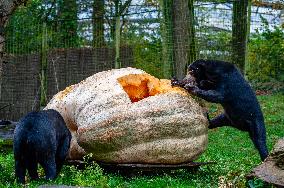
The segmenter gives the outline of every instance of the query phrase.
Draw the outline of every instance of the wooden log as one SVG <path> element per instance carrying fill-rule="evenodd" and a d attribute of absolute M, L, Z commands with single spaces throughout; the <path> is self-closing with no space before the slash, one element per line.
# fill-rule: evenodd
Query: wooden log
<path fill-rule="evenodd" d="M 261 164 L 252 170 L 252 172 L 246 177 L 249 179 L 256 177 L 268 183 L 270 183 L 280 187 L 284 187 L 284 137 L 277 142 L 268 158 Z"/>
<path fill-rule="evenodd" d="M 187 162 L 189 163 L 173 164 L 120 164 L 102 163 L 97 163 L 101 166 L 106 168 L 111 167 L 109 168 L 126 169 L 124 170 L 131 169 L 139 169 L 149 171 L 147 170 L 151 171 L 155 169 L 167 169 L 171 170 L 178 169 L 185 169 L 202 166 L 203 165 L 216 164 L 216 162 Z"/>
<path fill-rule="evenodd" d="M 198 169 L 200 166 L 216 164 L 218 162 L 209 161 L 211 162 L 195 162 L 190 162 L 178 164 L 151 164 L 129 163 L 123 164 L 107 163 L 97 162 L 97 164 L 107 172 L 112 173 L 119 173 L 119 174 L 128 176 L 143 175 L 162 173 L 167 173 L 173 170 L 183 169 L 188 170 L 194 171 Z M 86 162 L 79 160 L 69 160 L 65 162 L 68 165 L 74 165 L 78 167 L 79 169 L 83 169 L 90 164 L 92 164 L 90 162 Z"/>

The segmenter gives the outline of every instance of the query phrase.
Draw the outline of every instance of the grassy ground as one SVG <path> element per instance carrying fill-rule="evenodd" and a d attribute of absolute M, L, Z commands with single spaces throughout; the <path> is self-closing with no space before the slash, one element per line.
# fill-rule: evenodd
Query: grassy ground
<path fill-rule="evenodd" d="M 59 177 L 54 181 L 47 182 L 43 180 L 35 182 L 28 182 L 27 187 L 36 187 L 43 184 L 56 184 L 105 187 L 145 187 L 149 188 L 170 187 L 222 187 L 244 187 L 248 186 L 245 176 L 250 170 L 261 162 L 259 156 L 247 134 L 232 128 L 226 127 L 221 128 L 209 131 L 209 143 L 207 151 L 200 157 L 199 161 L 217 161 L 218 163 L 214 165 L 203 166 L 198 170 L 193 172 L 182 170 L 173 171 L 172 173 L 147 176 L 126 177 L 115 174 L 107 174 L 95 164 L 84 170 L 78 170 L 72 166 L 65 166 Z M 265 118 L 267 132 L 268 146 L 270 151 L 278 138 L 284 137 L 284 95 L 276 94 L 275 95 L 261 96 L 258 97 L 260 101 Z M 2 151 L 0 155 L 0 187 L 20 187 L 14 180 L 14 165 L 12 151 Z M 265 187 L 261 181 L 257 180 L 252 180 L 254 187 Z M 219 110 L 219 106 L 213 105 L 211 109 L 212 114 L 216 114 Z M 42 168 L 39 173 L 43 176 Z"/>

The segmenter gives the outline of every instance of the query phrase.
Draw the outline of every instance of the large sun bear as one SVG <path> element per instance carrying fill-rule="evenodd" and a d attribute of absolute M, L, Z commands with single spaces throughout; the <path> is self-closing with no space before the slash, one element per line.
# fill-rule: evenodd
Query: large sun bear
<path fill-rule="evenodd" d="M 51 109 L 49 110 L 45 110 L 38 112 L 33 112 L 29 113 L 18 122 L 16 128 L 14 132 L 14 147 L 15 169 L 15 173 L 17 180 L 21 183 L 25 183 L 25 178 L 26 170 L 28 170 L 29 175 L 32 180 L 37 179 L 38 177 L 37 169 L 38 163 L 43 167 L 45 173 L 46 179 L 53 179 L 57 176 L 61 169 L 64 161 L 67 155 L 69 149 L 71 138 L 71 134 L 66 125 L 61 115 L 56 111 Z"/>
<path fill-rule="evenodd" d="M 190 79 L 185 79 L 181 81 L 174 79 L 172 81 L 172 85 L 177 85 L 183 87 L 189 92 L 209 102 L 220 103 L 224 109 L 224 113 L 211 120 L 209 118 L 209 129 L 224 126 L 231 126 L 243 131 L 247 131 L 255 146 L 258 150 L 261 158 L 263 160 L 268 156 L 268 152 L 266 144 L 266 132 L 263 115 L 261 109 L 254 92 L 248 83 L 244 78 L 240 72 L 234 65 L 224 61 L 206 60 L 200 60 L 193 62 L 188 68 L 188 74 L 194 78 L 194 82 Z"/>

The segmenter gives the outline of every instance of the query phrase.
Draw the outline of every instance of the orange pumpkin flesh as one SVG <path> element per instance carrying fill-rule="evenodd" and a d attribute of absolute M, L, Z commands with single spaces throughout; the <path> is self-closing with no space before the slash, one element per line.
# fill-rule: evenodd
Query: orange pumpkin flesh
<path fill-rule="evenodd" d="M 170 81 L 171 80 L 160 80 L 148 74 L 130 74 L 125 76 L 118 78 L 118 82 L 120 83 L 124 90 L 128 95 L 131 101 L 133 102 L 137 102 L 145 98 L 159 94 L 168 92 L 173 91 L 185 94 L 185 90 L 184 92 L 183 89 L 176 87 L 172 87 Z"/>

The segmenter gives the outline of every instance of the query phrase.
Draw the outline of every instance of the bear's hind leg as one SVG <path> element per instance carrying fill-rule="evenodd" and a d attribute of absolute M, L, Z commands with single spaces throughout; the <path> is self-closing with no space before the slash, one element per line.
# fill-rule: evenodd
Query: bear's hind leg
<path fill-rule="evenodd" d="M 55 155 L 51 155 L 53 156 L 49 156 L 49 158 L 44 161 L 40 163 L 43 168 L 45 172 L 45 176 L 47 180 L 51 179 L 51 180 L 56 178 L 56 170 Z"/>
<path fill-rule="evenodd" d="M 256 120 L 255 122 L 247 121 L 247 122 L 249 125 L 250 129 L 249 131 L 249 135 L 259 153 L 262 161 L 264 161 L 267 157 L 269 153 L 267 148 L 266 141 L 266 133 L 265 126 L 263 122 L 259 121 Z"/>
<path fill-rule="evenodd" d="M 15 160 L 15 174 L 18 182 L 21 183 L 25 183 L 25 178 L 26 168 L 24 162 L 25 161 Z"/>
<path fill-rule="evenodd" d="M 60 172 L 64 162 L 69 150 L 71 137 L 66 137 L 63 142 L 61 146 L 59 147 L 58 147 L 56 155 L 56 174 L 58 175 Z"/>
<path fill-rule="evenodd" d="M 28 170 L 29 175 L 31 180 L 35 180 L 38 179 L 37 164 L 37 162 L 33 161 L 32 163 L 31 160 L 28 164 L 27 168 Z"/>

